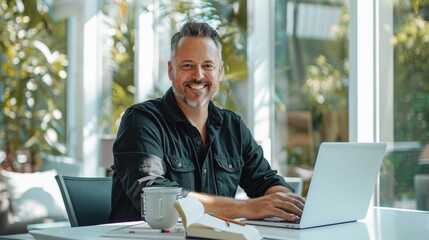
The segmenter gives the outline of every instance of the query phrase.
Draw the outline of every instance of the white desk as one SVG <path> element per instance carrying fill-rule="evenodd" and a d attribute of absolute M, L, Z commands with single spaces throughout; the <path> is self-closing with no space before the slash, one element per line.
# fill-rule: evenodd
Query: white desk
<path fill-rule="evenodd" d="M 262 235 L 279 239 L 323 240 L 345 239 L 350 240 L 429 240 L 429 212 L 404 210 L 385 208 L 373 208 L 368 213 L 367 217 L 363 220 L 356 222 L 315 228 L 302 230 L 262 227 L 258 227 Z M 30 231 L 37 240 L 65 239 L 87 240 L 117 240 L 121 238 L 113 238 L 101 237 L 102 233 L 118 228 L 119 226 L 130 225 L 130 223 L 122 223 L 118 224 L 114 224 L 71 228 L 59 228 Z"/>

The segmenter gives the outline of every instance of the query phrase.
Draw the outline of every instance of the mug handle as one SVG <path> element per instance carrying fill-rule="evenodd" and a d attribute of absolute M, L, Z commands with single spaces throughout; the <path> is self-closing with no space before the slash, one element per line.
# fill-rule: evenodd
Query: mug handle
<path fill-rule="evenodd" d="M 163 218 L 162 213 L 162 198 L 160 197 L 159 196 L 158 201 L 159 201 L 158 208 L 157 220 L 161 220 Z"/>

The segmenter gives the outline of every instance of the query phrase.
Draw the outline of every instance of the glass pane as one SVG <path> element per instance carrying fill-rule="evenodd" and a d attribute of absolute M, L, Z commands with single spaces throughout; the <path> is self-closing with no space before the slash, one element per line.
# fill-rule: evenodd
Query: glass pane
<path fill-rule="evenodd" d="M 349 6 L 348 1 L 299 1 L 275 0 L 275 101 L 276 105 L 275 116 L 275 127 L 274 154 L 284 175 L 290 177 L 301 177 L 306 182 L 303 195 L 306 193 L 320 142 L 328 141 L 348 141 L 348 35 Z"/>
<path fill-rule="evenodd" d="M 412 2 L 416 2 L 418 7 L 418 1 L 391 1 L 393 8 L 393 28 L 392 45 L 388 46 L 383 45 L 380 47 L 393 48 L 393 75 L 393 130 L 392 128 L 394 141 L 393 150 L 387 155 L 383 165 L 380 186 L 380 202 L 381 206 L 412 209 L 429 210 L 429 103 L 429 70 L 428 66 L 429 60 L 429 4 L 419 6 L 415 11 Z M 387 72 L 381 74 L 386 75 L 391 73 Z"/>
<path fill-rule="evenodd" d="M 102 90 L 100 102 L 99 133 L 102 135 L 115 135 L 117 131 L 122 113 L 133 103 L 135 91 L 134 82 L 134 66 L 135 60 L 134 56 L 135 28 L 135 1 L 119 0 L 104 0 L 102 7 L 102 47 L 103 51 L 102 68 Z"/>

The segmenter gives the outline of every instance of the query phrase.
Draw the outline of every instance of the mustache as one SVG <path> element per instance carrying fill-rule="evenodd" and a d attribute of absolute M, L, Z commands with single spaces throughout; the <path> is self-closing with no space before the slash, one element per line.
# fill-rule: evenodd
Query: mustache
<path fill-rule="evenodd" d="M 210 85 L 210 82 L 203 79 L 199 80 L 197 80 L 193 79 L 195 80 L 186 81 L 186 84 L 206 84 Z"/>

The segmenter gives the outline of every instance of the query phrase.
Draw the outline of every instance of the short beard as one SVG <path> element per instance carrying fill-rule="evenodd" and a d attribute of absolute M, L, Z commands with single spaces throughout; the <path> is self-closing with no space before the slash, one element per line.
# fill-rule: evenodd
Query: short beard
<path fill-rule="evenodd" d="M 180 99 L 187 105 L 193 108 L 199 108 L 204 106 L 208 104 L 212 98 L 216 96 L 218 94 L 219 88 L 220 87 L 217 88 L 215 93 L 211 94 L 207 97 L 201 100 L 193 101 L 185 94 L 185 92 L 184 90 L 182 95 L 177 89 L 175 80 L 173 77 L 172 83 L 173 81 L 172 88 L 174 93 L 176 97 Z"/>

